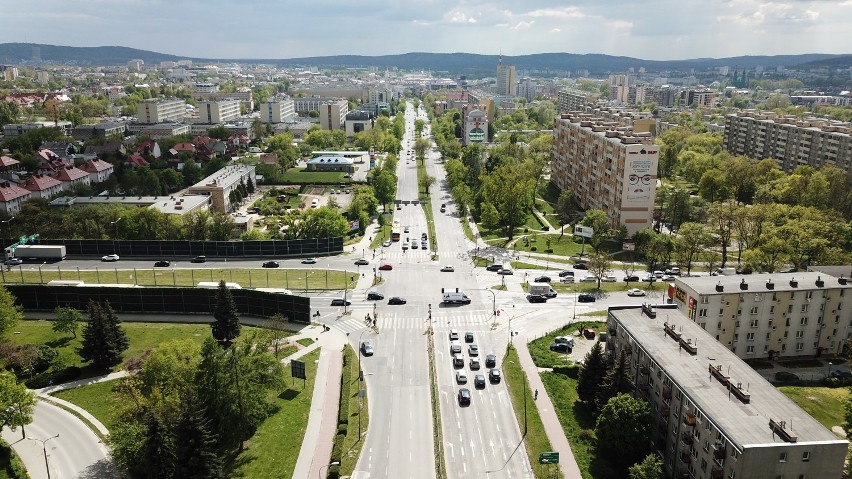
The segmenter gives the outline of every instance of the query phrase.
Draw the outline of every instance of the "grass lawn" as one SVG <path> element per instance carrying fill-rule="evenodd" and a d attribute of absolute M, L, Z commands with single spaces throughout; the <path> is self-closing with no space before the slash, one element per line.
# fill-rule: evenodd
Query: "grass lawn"
<path fill-rule="evenodd" d="M 228 472 L 228 477 L 267 478 L 292 476 L 306 430 L 311 403 L 317 364 L 320 352 L 318 349 L 303 357 L 308 378 L 304 385 L 301 379 L 292 379 L 290 367 L 285 368 L 285 390 L 276 396 L 273 404 L 278 410 L 262 423 L 252 438 L 245 442 L 246 449 L 236 458 L 234 469 Z"/>
<path fill-rule="evenodd" d="M 599 291 L 597 287 L 597 282 L 590 282 L 564 283 L 553 281 L 550 286 L 559 293 L 569 293 L 573 292 L 575 287 L 577 292 L 588 292 L 592 293 L 599 292 L 622 292 L 630 289 L 637 288 L 647 291 L 664 291 L 668 287 L 666 283 L 661 282 L 649 283 L 640 283 L 632 282 L 628 284 L 622 281 L 612 282 L 601 282 L 601 287 Z M 651 285 L 649 290 L 649 284 Z"/>
<path fill-rule="evenodd" d="M 549 350 L 549 346 L 553 343 L 554 338 L 558 336 L 572 336 L 577 332 L 585 328 L 590 328 L 599 332 L 607 330 L 605 323 L 594 321 L 581 321 L 566 325 L 548 334 L 529 343 L 528 347 L 531 356 L 537 367 L 544 368 L 566 367 L 566 354 L 554 352 Z"/>
<path fill-rule="evenodd" d="M 340 470 L 342 477 L 351 476 L 355 468 L 364 443 L 362 436 L 365 436 L 369 422 L 368 409 L 368 397 L 358 398 L 358 392 L 360 388 L 366 388 L 363 382 L 359 382 L 359 372 L 356 364 L 358 353 L 349 346 L 344 349 L 345 360 L 354 366 L 349 368 L 349 375 L 343 386 L 348 387 L 349 401 L 348 413 L 349 421 L 346 438 L 343 444 L 343 458 Z M 359 432 L 359 420 L 361 428 Z"/>
<path fill-rule="evenodd" d="M 543 267 L 542 266 L 535 264 L 527 263 L 519 261 L 513 261 L 510 263 L 512 268 L 517 269 L 540 269 Z"/>
<path fill-rule="evenodd" d="M 272 287 L 299 290 L 322 290 L 326 289 L 337 290 L 344 289 L 347 276 L 357 271 L 357 266 L 353 265 L 349 271 L 317 269 L 183 269 L 160 268 L 142 269 L 122 269 L 114 267 L 101 267 L 94 271 L 73 270 L 50 266 L 37 270 L 25 270 L 21 268 L 2 274 L 3 282 L 12 284 L 19 283 L 39 284 L 55 280 L 78 280 L 93 284 L 135 284 L 145 286 L 193 286 L 202 281 L 220 281 L 235 282 L 246 288 Z M 356 284 L 350 281 L 347 287 L 351 288 Z"/>
<path fill-rule="evenodd" d="M 843 403 L 849 398 L 850 394 L 849 388 L 842 387 L 838 388 L 793 386 L 783 386 L 778 389 L 824 426 L 829 429 L 834 426 L 842 426 L 844 419 Z"/>
<path fill-rule="evenodd" d="M 540 453 L 553 450 L 545 432 L 544 427 L 532 397 L 532 392 L 529 387 L 526 377 L 521 367 L 516 350 L 510 344 L 503 362 L 503 373 L 513 406 L 522 434 L 524 427 L 524 399 L 526 395 L 527 407 L 527 432 L 524 438 L 524 443 L 535 477 L 555 477 L 551 475 L 546 476 L 540 468 L 535 466 Z M 558 477 L 565 477 L 557 469 Z"/>
<path fill-rule="evenodd" d="M 108 381 L 106 382 L 98 383 L 67 390 L 56 392 L 53 396 L 70 402 L 84 409 L 90 413 L 110 430 L 114 427 L 117 421 L 117 413 L 121 408 L 119 396 L 113 394 L 113 388 L 117 383 L 117 381 Z"/>
<path fill-rule="evenodd" d="M 373 240 L 370 246 L 370 249 L 376 249 L 382 246 L 382 243 L 387 240 L 390 240 L 392 229 L 392 224 L 386 224 L 381 227 L 377 233 L 373 236 Z"/>
<path fill-rule="evenodd" d="M 568 234 L 564 235 L 556 234 L 539 234 L 531 233 L 523 235 L 511 248 L 515 251 L 521 252 L 534 251 L 530 248 L 536 247 L 535 253 L 544 254 L 548 248 L 547 239 L 551 240 L 549 248 L 553 250 L 552 254 L 560 256 L 577 256 L 583 251 L 588 255 L 595 252 L 587 242 L 584 248 L 580 239 Z M 600 249 L 608 253 L 613 253 L 621 251 L 622 244 L 614 242 L 604 242 Z M 529 245 L 528 247 L 522 237 L 525 236 L 529 238 Z"/>
<path fill-rule="evenodd" d="M 304 168 L 291 168 L 280 176 L 279 180 L 283 183 L 301 184 L 320 183 L 351 183 L 351 178 L 344 178 L 344 172 L 309 172 Z"/>
<path fill-rule="evenodd" d="M 307 347 L 313 344 L 314 340 L 310 338 L 303 338 L 296 341 L 297 343 L 302 345 L 303 346 Z"/>
<path fill-rule="evenodd" d="M 460 220 L 461 225 L 465 235 L 471 242 L 476 242 L 476 238 L 474 234 L 466 217 Z"/>

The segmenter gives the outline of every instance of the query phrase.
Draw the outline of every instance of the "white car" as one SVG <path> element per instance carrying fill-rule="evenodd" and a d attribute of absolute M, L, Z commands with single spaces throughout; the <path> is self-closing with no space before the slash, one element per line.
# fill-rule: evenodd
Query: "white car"
<path fill-rule="evenodd" d="M 449 265 L 445 266 L 443 266 L 440 271 L 443 272 L 454 272 L 454 267 Z"/>
<path fill-rule="evenodd" d="M 592 283 L 597 282 L 597 278 L 593 276 L 585 276 L 578 281 L 581 282 L 590 282 Z"/>
<path fill-rule="evenodd" d="M 102 261 L 107 262 L 114 262 L 119 260 L 120 259 L 119 255 L 115 254 L 110 254 L 108 255 L 102 256 Z"/>
<path fill-rule="evenodd" d="M 384 247 L 390 247 L 392 243 L 390 240 L 388 240 L 382 243 L 383 248 Z"/>
<path fill-rule="evenodd" d="M 316 258 L 310 257 L 302 260 L 302 264 L 316 264 L 317 262 Z"/>
<path fill-rule="evenodd" d="M 617 282 L 617 280 L 616 276 L 606 276 L 602 278 L 602 282 Z"/>
<path fill-rule="evenodd" d="M 460 370 L 456 372 L 456 380 L 458 384 L 466 384 L 467 382 L 467 376 L 465 371 L 461 370 Z"/>
<path fill-rule="evenodd" d="M 23 263 L 23 260 L 19 258 L 15 257 L 14 257 L 6 260 L 5 260 L 4 264 L 10 266 L 19 265 Z"/>
<path fill-rule="evenodd" d="M 573 276 L 566 276 L 559 279 L 559 281 L 563 283 L 574 283 L 575 279 Z"/>
<path fill-rule="evenodd" d="M 635 297 L 640 297 L 645 296 L 646 292 L 642 290 L 637 288 L 632 288 L 627 291 L 628 296 Z"/>

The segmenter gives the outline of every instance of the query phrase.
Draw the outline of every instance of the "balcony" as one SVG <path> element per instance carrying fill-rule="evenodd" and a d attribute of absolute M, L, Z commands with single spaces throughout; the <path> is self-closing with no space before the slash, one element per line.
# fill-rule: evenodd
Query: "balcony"
<path fill-rule="evenodd" d="M 682 462 L 688 464 L 692 462 L 692 457 L 689 451 L 682 451 L 679 456 L 681 461 Z"/>
<path fill-rule="evenodd" d="M 668 387 L 670 388 L 664 388 L 662 394 L 663 398 L 669 400 L 672 398 L 672 388 Z"/>
<path fill-rule="evenodd" d="M 693 413 L 689 412 L 685 412 L 683 415 L 683 423 L 688 426 L 695 426 L 696 424 L 696 415 Z"/>
<path fill-rule="evenodd" d="M 681 442 L 686 445 L 690 445 L 691 446 L 694 442 L 694 438 L 692 434 L 688 432 L 683 432 L 681 435 Z"/>
<path fill-rule="evenodd" d="M 650 368 L 649 370 L 648 366 L 642 365 L 644 366 L 640 366 L 639 371 L 640 369 L 640 374 L 647 375 L 650 373 Z"/>
<path fill-rule="evenodd" d="M 723 479 L 723 471 L 722 469 L 717 467 L 713 467 L 712 469 L 711 467 L 711 472 L 710 477 L 713 479 Z"/>
<path fill-rule="evenodd" d="M 720 445 L 718 444 L 714 446 L 714 450 L 713 454 L 715 459 L 720 460 L 724 460 L 726 457 L 726 449 L 724 445 Z"/>

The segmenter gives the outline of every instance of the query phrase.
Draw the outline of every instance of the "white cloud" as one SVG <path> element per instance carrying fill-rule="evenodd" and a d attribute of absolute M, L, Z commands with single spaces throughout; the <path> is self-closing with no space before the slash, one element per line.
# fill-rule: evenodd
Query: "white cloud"
<path fill-rule="evenodd" d="M 529 29 L 536 22 L 534 21 L 525 22 L 527 21 L 522 21 L 520 22 L 519 22 L 510 29 L 515 30 L 522 30 Z"/>
<path fill-rule="evenodd" d="M 557 33 L 561 32 L 561 29 L 557 28 L 553 28 L 549 30 L 549 33 Z"/>
<path fill-rule="evenodd" d="M 525 13 L 522 15 L 534 17 L 559 18 L 584 18 L 588 15 L 585 14 L 576 7 L 568 6 L 570 7 L 554 8 L 549 8 L 533 10 Z"/>

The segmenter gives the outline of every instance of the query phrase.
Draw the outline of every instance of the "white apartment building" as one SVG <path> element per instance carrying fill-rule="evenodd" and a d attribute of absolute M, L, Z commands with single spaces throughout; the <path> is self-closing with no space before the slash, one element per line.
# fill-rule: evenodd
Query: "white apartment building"
<path fill-rule="evenodd" d="M 179 121 L 186 117 L 186 104 L 184 100 L 173 99 L 169 100 L 159 99 L 150 99 L 143 102 L 138 105 L 137 119 L 138 123 L 151 124 L 161 123 L 171 121 Z"/>
<path fill-rule="evenodd" d="M 210 199 L 210 206 L 213 210 L 224 213 L 230 212 L 232 208 L 230 193 L 242 184 L 247 185 L 249 181 L 256 186 L 255 165 L 247 165 L 239 164 L 237 165 L 230 165 L 225 167 L 190 187 L 188 190 L 188 195 L 207 195 Z"/>
<path fill-rule="evenodd" d="M 320 105 L 319 111 L 320 127 L 324 130 L 342 130 L 345 126 L 345 119 L 348 112 L 348 101 L 344 99 L 329 101 L 322 105 Z"/>
<path fill-rule="evenodd" d="M 199 122 L 206 124 L 220 124 L 240 117 L 241 112 L 239 100 L 217 100 L 215 101 L 204 101 L 198 102 L 196 107 L 199 117 Z"/>
<path fill-rule="evenodd" d="M 769 358 L 832 355 L 841 353 L 845 340 L 852 338 L 852 292 L 846 278 L 838 278 L 815 272 L 798 272 L 727 276 L 687 277 L 677 279 L 668 294 L 682 313 L 740 358 Z"/>
<path fill-rule="evenodd" d="M 295 115 L 294 100 L 291 98 L 282 98 L 270 100 L 266 103 L 265 107 L 261 112 L 262 118 L 265 123 L 271 123 L 275 124 L 280 123 L 289 123 L 295 120 Z"/>
<path fill-rule="evenodd" d="M 652 215 L 654 207 L 659 150 L 649 133 L 634 132 L 632 128 L 583 112 L 571 112 L 562 115 L 555 121 L 553 146 L 552 179 L 560 189 L 570 188 L 574 193 L 576 201 L 583 209 L 599 209 L 605 211 L 612 221 L 612 227 L 624 226 L 629 235 L 652 226 Z"/>
<path fill-rule="evenodd" d="M 557 95 L 557 105 L 558 113 L 566 113 L 572 111 L 580 110 L 587 105 L 592 104 L 596 104 L 600 96 L 588 92 L 576 90 L 560 90 Z"/>
<path fill-rule="evenodd" d="M 754 110 L 746 110 L 739 113 L 726 115 L 725 124 L 724 147 L 732 154 L 743 155 L 759 160 L 766 158 L 773 158 L 781 169 L 789 173 L 801 165 L 808 165 L 818 168 L 828 164 L 834 165 L 847 173 L 852 172 L 852 124 L 815 118 L 800 119 L 793 117 L 780 116 L 772 112 L 762 112 Z"/>
<path fill-rule="evenodd" d="M 635 396 L 648 401 L 651 411 L 651 435 L 648 439 L 663 459 L 666 477 L 701 479 L 795 479 L 840 478 L 849 443 L 840 439 L 800 408 L 741 359 L 678 310 L 644 307 L 610 307 L 607 320 L 606 350 L 615 356 L 625 353 L 629 362 L 628 377 L 635 389 Z"/>
<path fill-rule="evenodd" d="M 312 111 L 320 111 L 320 107 L 328 103 L 340 100 L 338 97 L 320 97 L 307 97 L 293 98 L 294 104 L 294 110 L 299 113 L 306 113 Z"/>

